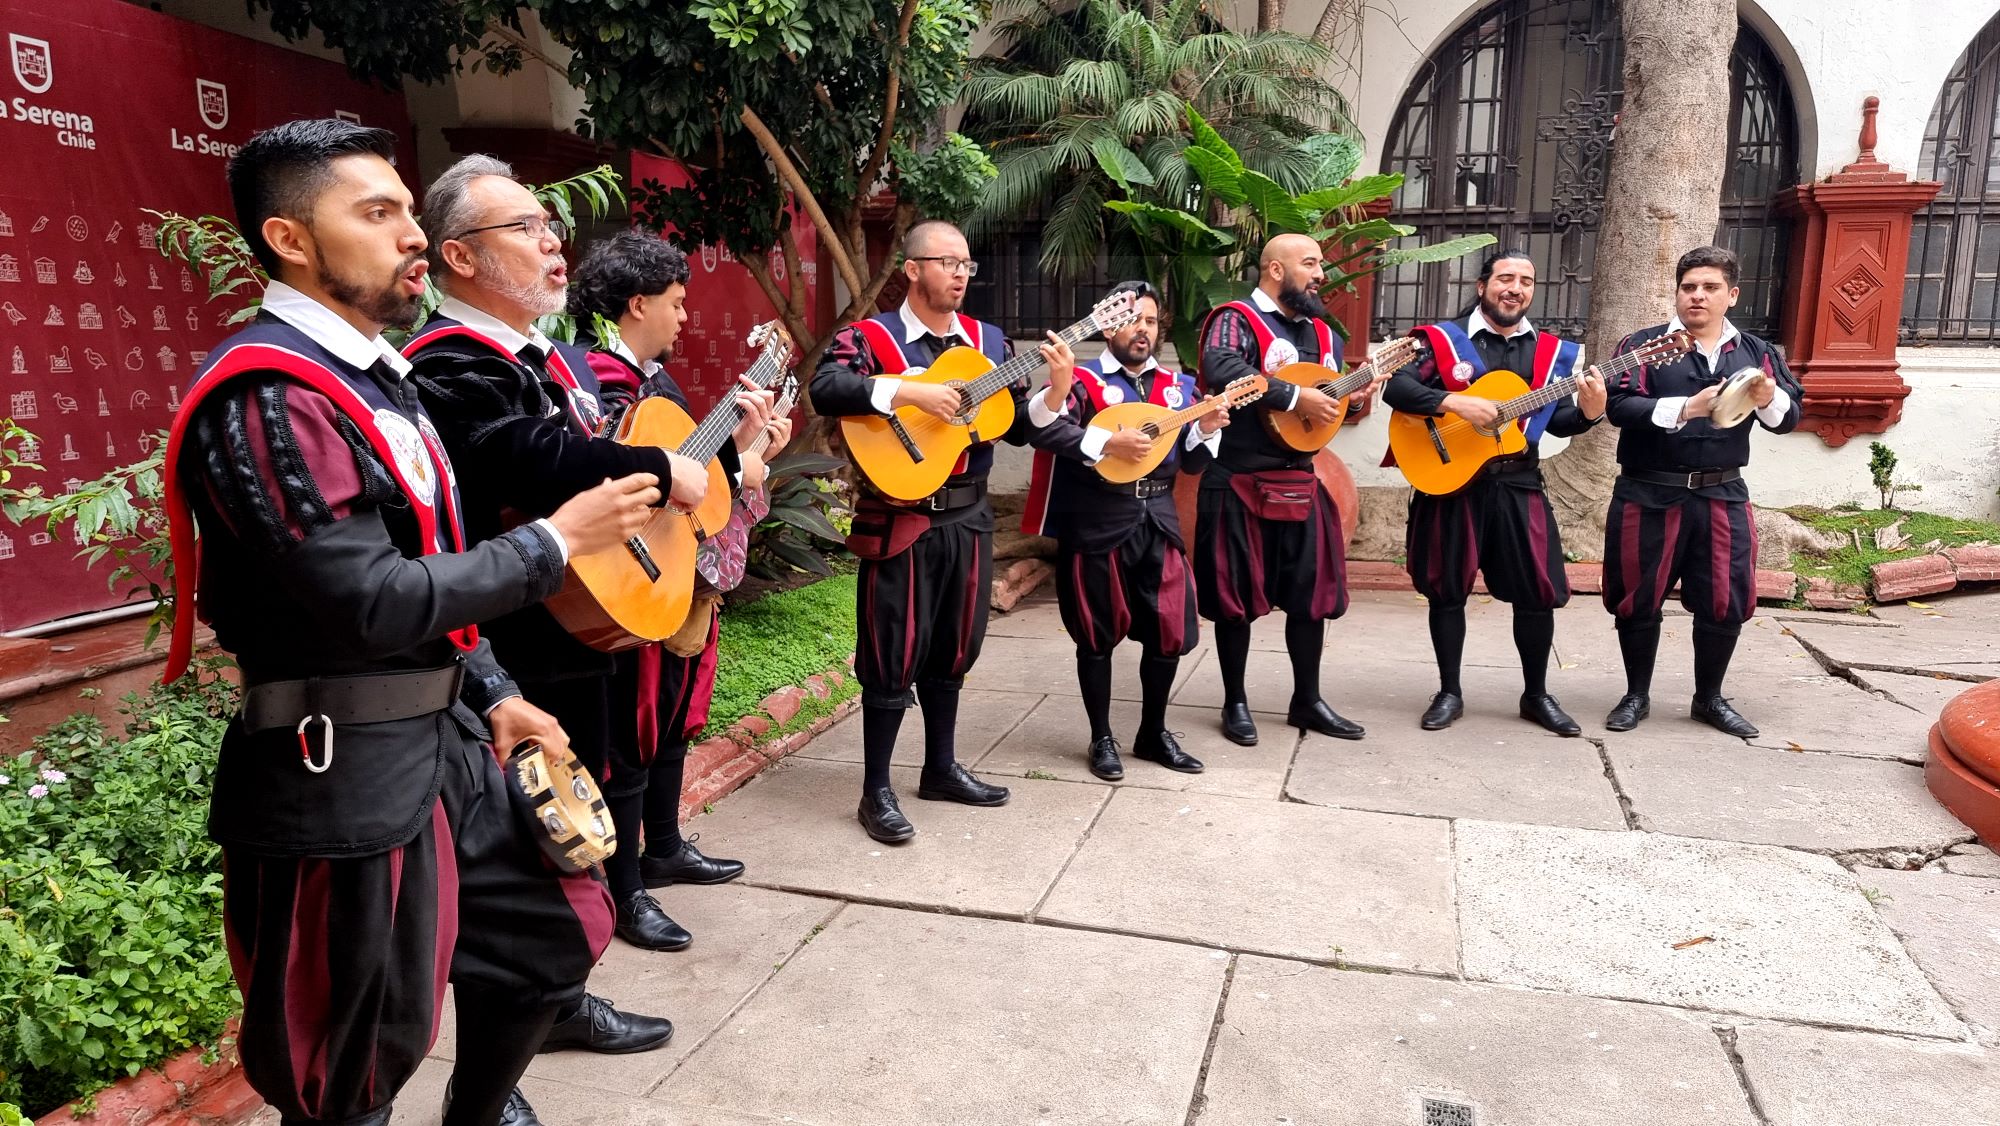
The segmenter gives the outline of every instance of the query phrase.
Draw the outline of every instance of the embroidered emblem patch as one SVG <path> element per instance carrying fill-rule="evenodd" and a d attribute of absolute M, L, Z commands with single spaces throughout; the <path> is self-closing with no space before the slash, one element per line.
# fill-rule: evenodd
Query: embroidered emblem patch
<path fill-rule="evenodd" d="M 1116 385 L 1107 385 L 1103 389 L 1103 399 L 1108 404 L 1120 404 L 1124 399 L 1124 391 Z"/>
<path fill-rule="evenodd" d="M 1164 405 L 1171 409 L 1179 409 L 1185 404 L 1186 398 L 1181 387 L 1177 384 L 1166 387 L 1163 391 L 1162 396 L 1164 400 Z"/>
<path fill-rule="evenodd" d="M 383 408 L 375 411 L 374 422 L 389 446 L 398 473 L 415 494 L 415 499 L 427 507 L 435 505 L 438 483 L 435 469 L 418 428 L 399 413 Z"/>
<path fill-rule="evenodd" d="M 1452 379 L 1461 384 L 1466 384 L 1470 382 L 1473 374 L 1473 367 L 1469 362 L 1461 360 L 1454 365 L 1452 371 Z"/>
<path fill-rule="evenodd" d="M 444 464 L 447 483 L 453 489 L 457 488 L 455 470 L 450 461 L 441 438 L 427 415 L 420 415 L 417 422 L 418 427 L 437 459 Z"/>
<path fill-rule="evenodd" d="M 1266 374 L 1271 374 L 1288 365 L 1298 361 L 1300 355 L 1297 348 L 1291 341 L 1280 338 L 1274 340 L 1264 353 L 1262 370 Z"/>

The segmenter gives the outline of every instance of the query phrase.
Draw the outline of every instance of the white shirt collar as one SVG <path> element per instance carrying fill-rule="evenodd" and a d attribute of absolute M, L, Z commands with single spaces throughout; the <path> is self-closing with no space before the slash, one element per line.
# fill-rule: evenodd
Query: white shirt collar
<path fill-rule="evenodd" d="M 1124 366 L 1108 348 L 1098 357 L 1098 368 L 1101 373 L 1107 375 L 1115 374 L 1125 371 Z M 1159 367 L 1156 358 L 1149 355 L 1145 363 L 1138 374 L 1142 375 L 1152 371 Z"/>
<path fill-rule="evenodd" d="M 1697 348 L 1712 361 L 1730 341 L 1740 335 L 1739 329 L 1725 316 L 1722 333 L 1713 350 L 1702 349 L 1697 342 Z M 1685 326 L 1677 314 L 1670 319 L 1667 328 L 1668 333 L 1684 330 Z"/>
<path fill-rule="evenodd" d="M 932 331 L 914 312 L 907 297 L 898 310 L 904 327 L 904 344 L 913 343 L 926 334 Z M 946 336 L 957 335 L 968 346 L 976 346 L 957 314 L 952 314 L 950 318 L 952 331 Z"/>
<path fill-rule="evenodd" d="M 647 376 L 651 376 L 661 369 L 662 365 L 656 360 L 649 360 L 642 362 L 638 360 L 630 348 L 621 338 L 613 342 L 612 349 L 613 353 L 622 358 Z"/>
<path fill-rule="evenodd" d="M 1276 300 L 1260 287 L 1254 287 L 1251 293 L 1251 300 L 1254 305 L 1263 311 L 1289 319 L 1294 319 L 1290 313 L 1280 307 Z"/>
<path fill-rule="evenodd" d="M 411 364 L 379 335 L 371 339 L 319 301 L 282 282 L 272 281 L 265 288 L 261 308 L 302 332 L 346 364 L 365 371 L 379 360 L 386 362 L 400 379 L 410 370 Z"/>
<path fill-rule="evenodd" d="M 553 351 L 553 345 L 545 335 L 531 325 L 528 336 L 522 334 L 497 318 L 454 297 L 446 297 L 437 309 L 439 314 L 457 321 L 498 343 L 512 354 L 517 355 L 531 343 L 545 355 Z"/>
<path fill-rule="evenodd" d="M 1482 309 L 1476 308 L 1470 313 L 1467 322 L 1467 331 L 1469 336 L 1473 336 L 1482 331 L 1486 331 L 1507 339 L 1513 339 L 1503 334 L 1484 317 Z M 1531 321 L 1524 316 L 1516 328 L 1515 336 L 1531 335 L 1537 332 Z"/>

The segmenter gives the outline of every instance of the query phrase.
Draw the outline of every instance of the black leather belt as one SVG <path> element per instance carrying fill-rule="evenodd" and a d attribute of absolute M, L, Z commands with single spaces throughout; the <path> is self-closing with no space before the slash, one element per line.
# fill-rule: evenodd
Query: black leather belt
<path fill-rule="evenodd" d="M 457 701 L 463 678 L 463 665 L 456 663 L 450 666 L 420 671 L 276 681 L 252 685 L 244 691 L 243 722 L 252 733 L 277 728 L 301 728 L 305 720 L 324 721 L 334 726 L 386 722 L 432 714 L 449 708 Z"/>
<path fill-rule="evenodd" d="M 985 498 L 987 489 L 984 481 L 972 484 L 957 486 L 947 486 L 916 502 L 913 507 L 924 511 L 935 512 L 952 511 L 974 505 Z"/>
<path fill-rule="evenodd" d="M 1174 481 L 1166 479 L 1143 478 L 1134 482 L 1108 486 L 1110 491 L 1119 495 L 1131 495 L 1143 500 L 1171 492 L 1174 487 Z"/>
<path fill-rule="evenodd" d="M 1648 483 L 1680 487 L 1693 490 L 1738 480 L 1741 476 L 1741 468 L 1726 468 L 1704 469 L 1686 472 L 1666 472 L 1621 468 L 1621 475 L 1627 478 Z"/>

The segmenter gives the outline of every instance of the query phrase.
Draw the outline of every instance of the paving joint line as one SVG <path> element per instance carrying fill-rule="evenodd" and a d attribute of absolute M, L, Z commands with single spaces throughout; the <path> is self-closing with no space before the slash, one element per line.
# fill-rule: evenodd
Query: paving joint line
<path fill-rule="evenodd" d="M 1650 832 L 1619 779 L 1609 753 L 1607 739 L 1589 738 L 1589 742 L 1595 747 L 1603 769 L 1603 773 L 1612 789 L 1628 831 Z"/>
<path fill-rule="evenodd" d="M 1194 1126 L 1205 1108 L 1206 1098 L 1205 1086 L 1210 1070 L 1214 1054 L 1225 1019 L 1226 1009 L 1239 956 L 1232 954 L 1226 967 L 1211 1026 L 1184 1121 L 1184 1126 Z"/>
<path fill-rule="evenodd" d="M 1038 922 L 1039 913 L 1053 894 L 1060 882 L 1090 839 L 1096 825 L 1120 788 L 1113 786 L 1105 786 L 1106 794 L 1070 853 L 1035 903 L 1023 918 L 1031 924 Z"/>
<path fill-rule="evenodd" d="M 1712 1029 L 1739 1085 L 1749 1110 L 1760 1126 L 1772 1126 L 1772 1122 L 1762 1105 L 1739 1049 L 1735 1027 L 1726 1025 L 1712 1025 Z"/>

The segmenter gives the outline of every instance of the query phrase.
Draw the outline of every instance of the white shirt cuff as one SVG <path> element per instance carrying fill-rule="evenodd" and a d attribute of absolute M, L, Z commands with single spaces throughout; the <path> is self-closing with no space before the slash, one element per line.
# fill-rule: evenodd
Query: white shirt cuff
<path fill-rule="evenodd" d="M 1187 437 L 1185 443 L 1185 449 L 1190 452 L 1199 446 L 1206 446 L 1212 455 L 1219 455 L 1219 450 L 1222 432 L 1220 427 L 1211 433 L 1204 434 L 1197 422 L 1186 427 Z"/>
<path fill-rule="evenodd" d="M 565 539 L 549 519 L 544 518 L 533 521 L 557 544 L 562 564 L 566 566 L 569 561 L 570 555 L 569 548 Z"/>
<path fill-rule="evenodd" d="M 876 376 L 870 380 L 870 402 L 876 411 L 885 415 L 893 413 L 893 401 L 900 387 L 902 380 L 894 377 Z"/>
<path fill-rule="evenodd" d="M 1106 429 L 1095 427 L 1087 427 L 1079 444 L 1079 449 L 1086 461 L 1093 464 L 1102 458 L 1112 432 Z"/>
<path fill-rule="evenodd" d="M 1667 432 L 1676 432 L 1684 427 L 1685 423 L 1681 418 L 1688 396 L 1664 398 L 1657 400 L 1651 419 L 1655 426 Z"/>
<path fill-rule="evenodd" d="M 510 700 L 523 698 L 521 693 L 515 692 L 496 701 L 485 711 L 484 716 L 489 718 L 493 711 L 497 709 L 500 705 Z"/>
<path fill-rule="evenodd" d="M 1774 429 L 1782 424 L 1789 410 L 1791 402 L 1788 392 L 1784 387 L 1780 386 L 1775 389 L 1774 396 L 1770 404 L 1755 411 L 1756 415 L 1766 427 Z"/>
<path fill-rule="evenodd" d="M 1026 409 L 1028 418 L 1031 424 L 1038 429 L 1048 426 L 1065 412 L 1067 408 L 1053 411 L 1045 404 L 1045 391 L 1037 391 L 1030 395 Z"/>
<path fill-rule="evenodd" d="M 1293 410 L 1297 408 L 1299 399 L 1299 395 L 1301 388 L 1296 384 L 1290 385 L 1291 395 L 1289 402 L 1282 410 Z"/>

